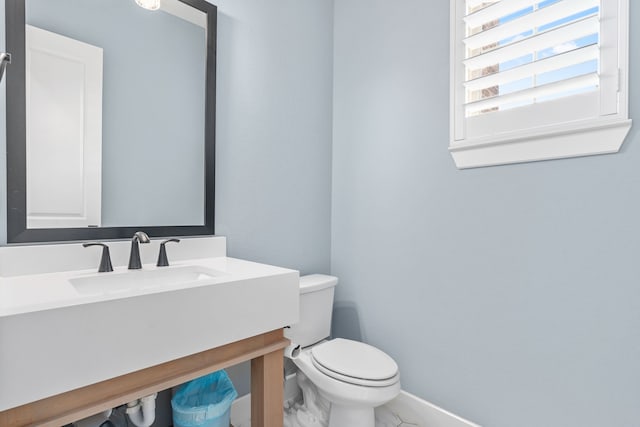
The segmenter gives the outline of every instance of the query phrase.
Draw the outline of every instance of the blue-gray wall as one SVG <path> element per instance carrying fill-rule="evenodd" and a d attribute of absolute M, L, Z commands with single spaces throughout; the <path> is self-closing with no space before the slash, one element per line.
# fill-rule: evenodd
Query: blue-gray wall
<path fill-rule="evenodd" d="M 331 154 L 332 122 L 332 40 L 333 2 L 312 0 L 218 0 L 218 72 L 216 194 L 216 233 L 227 237 L 228 255 L 298 269 L 303 273 L 330 272 Z M 228 370 L 238 391 L 242 394 L 249 392 L 249 370 L 245 364 Z"/>
<path fill-rule="evenodd" d="M 332 100 L 332 42 L 333 2 L 312 0 L 219 0 L 218 4 L 218 77 L 216 195 L 216 233 L 227 236 L 229 255 L 300 269 L 303 273 L 328 272 L 330 250 Z"/>
<path fill-rule="evenodd" d="M 637 28 L 631 28 L 631 116 L 637 121 L 620 154 L 464 171 L 456 170 L 448 153 L 448 2 L 408 0 L 391 4 L 377 0 L 339 0 L 334 3 L 311 0 L 224 0 L 219 2 L 216 232 L 229 237 L 229 255 L 297 268 L 306 273 L 330 270 L 341 278 L 337 292 L 336 333 L 362 338 L 395 356 L 403 372 L 403 388 L 488 427 L 636 427 L 640 418 L 640 286 L 640 220 L 640 138 L 637 131 L 640 90 Z M 333 106 L 333 178 L 331 174 L 332 91 L 336 94 Z M 4 237 L 5 210 L 0 208 L 0 240 Z M 632 4 L 631 23 L 640 19 L 640 8 Z M 0 114 L 0 145 L 4 145 L 4 114 Z M 4 162 L 0 171 L 0 184 L 4 183 Z"/>
<path fill-rule="evenodd" d="M 640 425 L 640 220 L 640 31 L 636 25 L 631 28 L 631 116 L 636 122 L 620 154 L 459 171 L 448 154 L 449 92 L 449 1 L 406 0 L 392 3 L 380 0 L 336 0 L 335 9 L 332 272 L 341 278 L 337 290 L 336 333 L 358 336 L 390 353 L 401 366 L 403 388 L 487 427 L 636 427 Z M 631 1 L 631 23 L 640 21 L 640 5 Z"/>

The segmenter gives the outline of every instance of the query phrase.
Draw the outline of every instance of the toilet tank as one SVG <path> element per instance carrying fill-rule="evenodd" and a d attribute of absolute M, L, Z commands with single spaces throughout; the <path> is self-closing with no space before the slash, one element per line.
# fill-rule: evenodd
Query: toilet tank
<path fill-rule="evenodd" d="M 327 275 L 317 274 L 313 274 L 300 277 L 300 301 L 299 322 L 293 325 L 289 328 L 285 329 L 285 336 L 293 343 L 305 347 L 316 343 L 330 336 L 333 305 L 334 289 L 338 281 L 336 277 Z"/>

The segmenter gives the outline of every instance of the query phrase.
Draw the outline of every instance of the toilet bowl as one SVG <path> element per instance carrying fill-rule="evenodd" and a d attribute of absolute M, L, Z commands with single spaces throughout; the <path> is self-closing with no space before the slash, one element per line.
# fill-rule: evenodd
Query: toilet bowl
<path fill-rule="evenodd" d="M 330 341 L 326 341 L 310 348 L 303 349 L 294 361 L 296 365 L 316 386 L 320 394 L 331 403 L 329 427 L 347 426 L 354 427 L 374 427 L 374 408 L 384 404 L 396 397 L 400 391 L 400 381 L 397 366 L 390 357 L 374 347 L 355 341 L 336 339 Z M 358 370 L 352 363 L 359 360 L 363 363 Z M 369 358 L 373 354 L 374 362 Z"/>
<path fill-rule="evenodd" d="M 285 331 L 285 335 L 296 345 L 300 345 L 301 351 L 295 353 L 292 359 L 295 364 L 317 388 L 319 393 L 331 403 L 329 419 L 329 427 L 375 427 L 374 408 L 389 402 L 400 393 L 400 376 L 398 367 L 394 360 L 382 351 L 372 346 L 361 342 L 339 338 L 328 340 L 330 330 L 334 288 L 337 283 L 337 278 L 323 275 L 311 275 L 300 277 L 300 321 Z"/>

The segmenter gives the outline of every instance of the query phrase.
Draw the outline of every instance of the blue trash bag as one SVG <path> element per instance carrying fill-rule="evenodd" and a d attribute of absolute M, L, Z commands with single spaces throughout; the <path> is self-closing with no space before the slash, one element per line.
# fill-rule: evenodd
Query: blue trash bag
<path fill-rule="evenodd" d="M 237 392 L 224 369 L 193 380 L 180 386 L 171 401 L 173 412 L 174 427 L 229 427 L 230 411 L 231 404 L 237 398 Z"/>

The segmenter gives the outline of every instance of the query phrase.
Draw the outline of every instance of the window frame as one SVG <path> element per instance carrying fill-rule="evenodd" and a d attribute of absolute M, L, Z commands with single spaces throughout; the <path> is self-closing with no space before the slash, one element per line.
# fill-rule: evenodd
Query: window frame
<path fill-rule="evenodd" d="M 601 43 L 605 46 L 615 45 L 613 49 L 602 49 L 600 56 L 601 69 L 609 70 L 600 76 L 600 88 L 594 105 L 593 92 L 585 106 L 584 115 L 560 121 L 544 122 L 535 125 L 511 129 L 503 123 L 516 123 L 523 112 L 535 113 L 537 108 L 539 114 L 554 101 L 508 110 L 467 118 L 464 111 L 465 96 L 464 81 L 465 71 L 463 63 L 465 48 L 462 40 L 465 36 L 465 24 L 463 20 L 466 0 L 452 0 L 450 12 L 450 64 L 451 70 L 450 93 L 450 133 L 449 150 L 456 165 L 460 169 L 612 153 L 618 152 L 632 124 L 628 112 L 629 0 L 602 0 L 601 7 L 602 20 L 600 33 Z M 485 129 L 499 129 L 485 136 L 467 136 L 467 119 L 484 121 Z M 573 102 L 576 107 L 581 99 L 579 95 L 558 100 L 558 106 Z"/>

